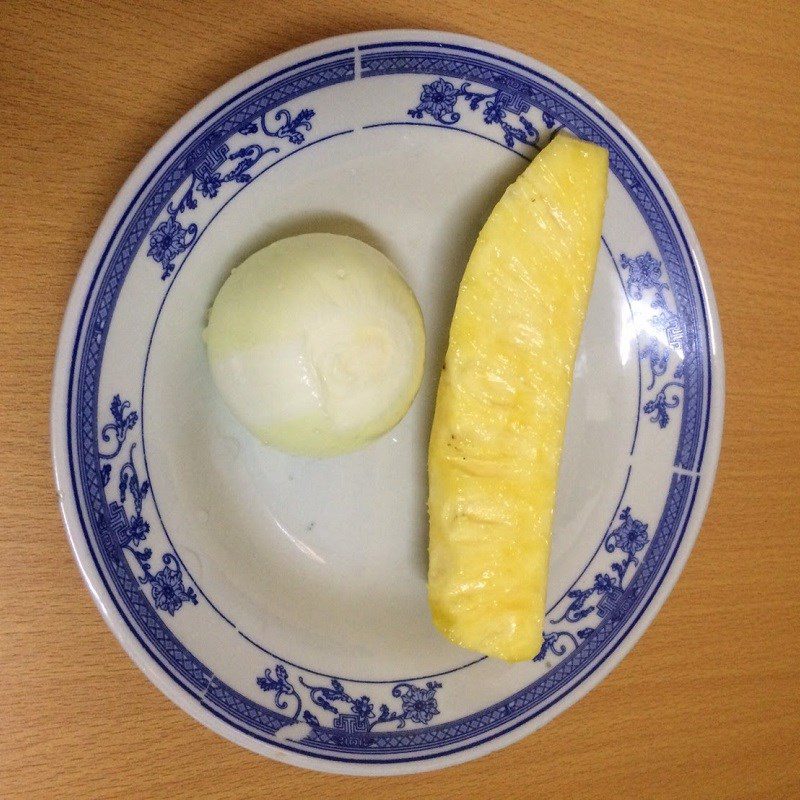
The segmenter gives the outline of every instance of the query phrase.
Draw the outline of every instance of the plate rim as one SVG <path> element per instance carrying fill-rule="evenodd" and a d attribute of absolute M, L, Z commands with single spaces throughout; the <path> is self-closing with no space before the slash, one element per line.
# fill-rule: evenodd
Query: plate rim
<path fill-rule="evenodd" d="M 444 31 L 400 28 L 363 31 L 318 40 L 283 52 L 237 75 L 198 102 L 164 133 L 134 168 L 114 198 L 91 241 L 75 279 L 64 313 L 54 364 L 50 419 L 51 456 L 62 519 L 79 571 L 104 620 L 133 662 L 167 697 L 201 723 L 233 742 L 278 761 L 327 772 L 366 775 L 406 774 L 437 769 L 478 758 L 522 739 L 590 692 L 620 663 L 648 628 L 680 576 L 702 526 L 715 479 L 721 445 L 725 400 L 725 370 L 720 321 L 707 264 L 695 231 L 681 201 L 658 163 L 638 138 L 605 104 L 566 76 L 526 54 L 480 38 Z M 69 494 L 68 447 L 63 431 L 63 413 L 70 383 L 68 364 L 76 335 L 82 327 L 80 310 L 101 271 L 94 267 L 106 245 L 114 241 L 119 233 L 116 223 L 143 181 L 159 171 L 165 157 L 186 138 L 210 122 L 222 101 L 250 88 L 256 77 L 262 77 L 311 57 L 362 44 L 403 40 L 478 48 L 549 75 L 607 120 L 644 160 L 687 237 L 687 247 L 696 267 L 700 298 L 706 315 L 709 356 L 712 365 L 709 417 L 703 468 L 699 475 L 693 511 L 672 562 L 650 600 L 631 627 L 593 672 L 541 714 L 478 744 L 469 745 L 462 749 L 402 762 L 351 762 L 331 761 L 256 740 L 216 716 L 155 663 L 112 605 L 104 602 L 102 580 L 79 530 L 82 526 Z"/>

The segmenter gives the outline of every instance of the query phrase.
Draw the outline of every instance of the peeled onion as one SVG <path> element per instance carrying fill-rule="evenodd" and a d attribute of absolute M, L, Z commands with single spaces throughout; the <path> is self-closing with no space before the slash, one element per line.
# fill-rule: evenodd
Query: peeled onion
<path fill-rule="evenodd" d="M 391 261 L 371 246 L 346 236 L 314 232 L 280 240 L 253 254 L 231 273 L 215 298 L 204 335 L 213 381 L 234 415 L 262 442 L 292 453 L 315 456 L 333 455 L 357 449 L 391 429 L 406 413 L 420 385 L 424 360 L 424 324 L 416 298 Z"/>

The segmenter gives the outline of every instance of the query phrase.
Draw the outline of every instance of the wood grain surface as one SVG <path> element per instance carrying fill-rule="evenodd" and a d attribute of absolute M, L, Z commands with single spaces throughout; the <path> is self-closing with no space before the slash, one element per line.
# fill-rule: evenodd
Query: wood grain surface
<path fill-rule="evenodd" d="M 667 3 L 555 0 L 539 4 L 458 0 L 286 0 L 282 2 L 5 2 L 0 2 L 0 621 L 0 798 L 352 798 L 532 798 L 800 798 L 800 347 L 800 161 L 796 137 L 800 120 L 800 13 L 795 2 L 689 0 Z M 550 64 L 593 91 L 628 123 L 664 167 L 693 219 L 710 267 L 721 315 L 728 375 L 725 435 L 717 484 L 697 547 L 665 608 L 634 650 L 602 685 L 555 721 L 520 743 L 476 762 L 427 775 L 380 780 L 324 776 L 261 759 L 211 733 L 161 696 L 124 654 L 94 608 L 73 561 L 58 514 L 50 467 L 48 413 L 54 349 L 66 299 L 88 243 L 122 181 L 163 131 L 215 87 L 247 68 L 290 47 L 333 34 L 386 27 L 444 28 L 494 39 Z"/>

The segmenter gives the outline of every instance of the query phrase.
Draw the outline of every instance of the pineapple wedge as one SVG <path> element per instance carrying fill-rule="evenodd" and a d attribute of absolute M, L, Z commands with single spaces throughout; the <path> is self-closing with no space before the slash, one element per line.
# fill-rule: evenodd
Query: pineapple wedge
<path fill-rule="evenodd" d="M 460 285 L 444 368 L 440 379 L 429 449 L 429 600 L 435 625 L 455 644 L 509 661 L 529 660 L 541 647 L 551 532 L 557 480 L 575 358 L 591 290 L 599 246 L 607 186 L 608 154 L 603 148 L 560 133 L 505 192 L 480 233 Z"/>

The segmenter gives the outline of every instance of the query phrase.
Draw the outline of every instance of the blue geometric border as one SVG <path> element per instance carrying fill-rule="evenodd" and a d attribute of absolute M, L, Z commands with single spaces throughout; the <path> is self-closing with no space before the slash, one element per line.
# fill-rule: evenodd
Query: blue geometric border
<path fill-rule="evenodd" d="M 699 478 L 675 473 L 658 527 L 644 560 L 619 604 L 590 638 L 542 678 L 506 700 L 463 719 L 419 729 L 370 734 L 357 745 L 343 743 L 331 728 L 314 728 L 302 742 L 276 741 L 274 734 L 288 718 L 243 697 L 214 677 L 172 634 L 144 596 L 109 526 L 109 514 L 101 477 L 97 437 L 98 386 L 108 325 L 129 266 L 151 225 L 208 147 L 218 145 L 246 122 L 310 91 L 355 79 L 355 60 L 352 49 L 314 58 L 273 75 L 230 100 L 209 115 L 153 173 L 145 186 L 170 162 L 144 198 L 138 195 L 121 219 L 134 212 L 111 258 L 107 247 L 86 298 L 73 350 L 67 404 L 67 433 L 73 489 L 89 549 L 111 597 L 139 642 L 176 682 L 212 712 L 240 730 L 277 747 L 339 761 L 402 761 L 433 758 L 487 741 L 537 716 L 598 668 L 641 615 L 666 574 L 683 535 L 694 501 Z M 605 145 L 611 154 L 611 166 L 647 220 L 663 257 L 685 332 L 685 403 L 675 465 L 690 471 L 699 470 L 707 429 L 711 373 L 704 309 L 691 287 L 698 280 L 683 233 L 670 206 L 643 164 L 632 159 L 633 150 L 599 113 L 548 77 L 499 56 L 464 47 L 426 43 L 397 43 L 360 46 L 363 77 L 411 73 L 448 76 L 525 93 L 533 106 L 546 110 L 578 135 Z M 77 465 L 73 464 L 73 391 L 76 404 Z M 219 118 L 201 134 L 197 130 L 219 113 Z M 93 303 L 88 307 L 99 275 L 101 280 Z M 91 519 L 83 519 L 81 496 Z"/>

